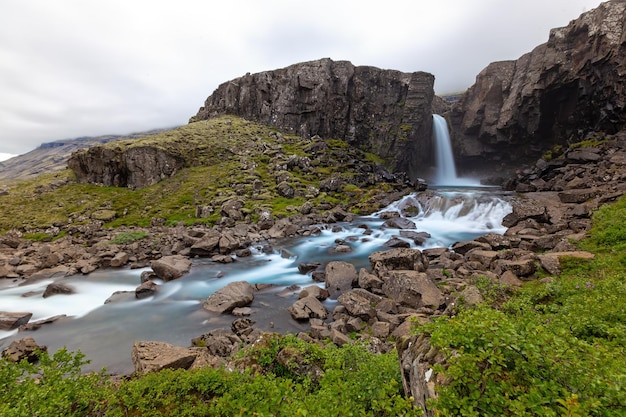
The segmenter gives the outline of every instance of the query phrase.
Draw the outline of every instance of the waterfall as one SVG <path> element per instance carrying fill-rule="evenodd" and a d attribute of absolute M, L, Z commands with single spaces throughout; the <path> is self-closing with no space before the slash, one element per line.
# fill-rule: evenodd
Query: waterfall
<path fill-rule="evenodd" d="M 435 185 L 454 185 L 458 184 L 458 178 L 456 172 L 454 157 L 452 149 L 450 137 L 446 120 L 442 116 L 433 114 L 433 133 L 435 142 L 436 162 L 436 170 L 434 178 Z"/>

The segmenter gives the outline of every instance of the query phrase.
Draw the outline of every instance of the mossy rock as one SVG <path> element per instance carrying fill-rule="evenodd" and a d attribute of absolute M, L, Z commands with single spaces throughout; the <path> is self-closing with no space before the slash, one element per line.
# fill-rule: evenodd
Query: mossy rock
<path fill-rule="evenodd" d="M 102 210 L 98 210 L 93 212 L 90 217 L 94 220 L 98 220 L 102 221 L 107 222 L 114 220 L 117 216 L 117 214 L 114 210 L 110 210 L 104 209 Z"/>

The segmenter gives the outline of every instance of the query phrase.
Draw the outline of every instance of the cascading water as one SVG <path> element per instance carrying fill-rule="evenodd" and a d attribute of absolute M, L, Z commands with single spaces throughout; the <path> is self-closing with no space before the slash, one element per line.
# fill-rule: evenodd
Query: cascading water
<path fill-rule="evenodd" d="M 436 163 L 433 187 L 448 187 L 452 186 L 471 187 L 478 187 L 481 185 L 478 182 L 467 178 L 461 178 L 457 176 L 453 151 L 447 123 L 444 117 L 433 113 L 433 134 L 435 145 Z"/>
<path fill-rule="evenodd" d="M 286 309 L 298 299 L 296 294 L 279 295 L 282 289 L 293 284 L 302 287 L 321 284 L 313 281 L 311 275 L 300 274 L 298 267 L 299 263 L 327 262 L 334 260 L 350 262 L 358 269 L 369 266 L 368 256 L 374 251 L 389 249 L 384 244 L 392 238 L 404 240 L 415 248 L 447 247 L 458 241 L 470 240 L 487 233 L 505 233 L 500 221 L 511 211 L 511 204 L 493 192 L 440 190 L 408 195 L 373 215 L 355 218 L 353 222 L 336 225 L 332 228 L 322 226 L 319 235 L 284 240 L 274 244 L 275 253 L 267 254 L 259 247 L 253 247 L 253 256 L 237 259 L 231 264 L 220 264 L 207 259 L 195 259 L 191 272 L 178 280 L 160 283 L 156 296 L 140 300 L 135 299 L 134 288 L 140 284 L 141 270 L 100 270 L 89 275 L 64 278 L 62 282 L 74 288 L 76 294 L 58 295 L 44 299 L 41 295 L 50 280 L 20 287 L 17 283 L 5 283 L 0 288 L 0 310 L 33 312 L 32 322 L 64 313 L 71 317 L 42 327 L 35 332 L 0 331 L 0 350 L 14 339 L 31 336 L 52 351 L 65 346 L 72 351 L 81 350 L 92 361 L 88 370 L 98 370 L 105 366 L 112 373 L 130 373 L 133 369 L 131 358 L 132 343 L 137 340 L 157 340 L 177 345 L 189 345 L 190 339 L 216 328 L 229 327 L 234 317 L 206 312 L 201 307 L 204 298 L 231 282 L 243 280 L 253 283 L 274 284 L 276 289 L 256 293 L 252 308 L 256 327 L 262 330 L 290 333 L 308 330 L 308 325 L 292 320 Z M 430 237 L 418 244 L 405 231 L 385 225 L 383 212 L 395 211 L 414 222 L 418 231 L 427 233 Z M 115 302 L 104 304 L 114 291 L 128 291 L 118 296 Z M 351 251 L 338 253 L 335 249 L 339 241 Z M 331 312 L 336 301 L 326 300 L 326 306 Z"/>
<path fill-rule="evenodd" d="M 436 158 L 436 168 L 434 180 L 436 185 L 455 185 L 458 181 L 453 153 L 446 119 L 439 115 L 433 113 L 433 132 L 435 144 Z"/>

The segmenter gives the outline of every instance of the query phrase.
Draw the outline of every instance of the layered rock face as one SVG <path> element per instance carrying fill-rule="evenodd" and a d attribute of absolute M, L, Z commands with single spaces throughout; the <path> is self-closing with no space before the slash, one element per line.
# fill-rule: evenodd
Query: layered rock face
<path fill-rule="evenodd" d="M 617 132 L 625 124 L 626 86 L 623 79 L 626 72 L 626 0 L 614 0 L 602 4 L 597 8 L 580 16 L 566 27 L 552 30 L 548 41 L 514 61 L 492 63 L 478 75 L 476 81 L 449 114 L 454 134 L 458 165 L 466 170 L 485 164 L 485 160 L 494 161 L 491 171 L 499 164 L 512 168 L 537 159 L 544 151 L 557 144 L 565 145 L 583 140 L 589 131 Z"/>
<path fill-rule="evenodd" d="M 85 150 L 73 153 L 68 162 L 68 166 L 75 174 L 78 182 L 85 183 L 100 184 L 108 186 L 139 188 L 154 184 L 162 179 L 171 176 L 185 165 L 184 159 L 157 148 L 145 146 L 123 150 L 119 148 L 109 148 L 97 146 Z"/>
<path fill-rule="evenodd" d="M 190 121 L 197 121 L 223 114 L 232 114 L 250 119 L 307 137 L 318 135 L 326 139 L 343 139 L 352 145 L 377 154 L 386 159 L 394 171 L 404 171 L 412 175 L 416 174 L 431 156 L 431 107 L 434 95 L 434 76 L 422 72 L 406 73 L 366 66 L 355 66 L 346 61 L 335 61 L 325 59 L 297 64 L 281 69 L 246 75 L 222 84 L 207 99 L 204 105 Z"/>

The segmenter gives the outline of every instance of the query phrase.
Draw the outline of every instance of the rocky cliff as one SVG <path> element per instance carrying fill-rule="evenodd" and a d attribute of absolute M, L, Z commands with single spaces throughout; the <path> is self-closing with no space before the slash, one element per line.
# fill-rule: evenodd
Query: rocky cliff
<path fill-rule="evenodd" d="M 154 184 L 162 179 L 169 177 L 185 166 L 185 159 L 179 156 L 153 146 L 142 146 L 125 149 L 118 147 L 111 148 L 97 146 L 72 154 L 67 165 L 75 174 L 78 182 L 120 187 L 141 188 Z"/>
<path fill-rule="evenodd" d="M 590 131 L 617 132 L 625 124 L 626 86 L 624 79 L 626 72 L 626 0 L 614 0 L 601 4 L 598 8 L 583 14 L 566 27 L 552 30 L 548 41 L 516 60 L 492 63 L 477 76 L 476 82 L 453 108 L 449 116 L 453 131 L 458 163 L 465 172 L 485 165 L 485 159 L 493 162 L 490 170 L 519 167 L 523 164 L 537 159 L 541 154 L 555 145 L 565 145 L 583 140 Z"/>
<path fill-rule="evenodd" d="M 422 72 L 406 73 L 367 66 L 356 66 L 346 61 L 335 61 L 325 59 L 297 64 L 281 69 L 246 75 L 220 85 L 206 101 L 191 121 L 203 120 L 221 114 L 232 114 L 250 119 L 307 137 L 318 135 L 324 138 L 344 139 L 350 144 L 363 150 L 373 152 L 386 159 L 390 168 L 395 171 L 404 171 L 416 176 L 431 157 L 431 107 L 434 95 L 434 76 Z"/>
<path fill-rule="evenodd" d="M 161 128 L 149 131 L 120 136 L 121 135 L 108 135 L 93 137 L 82 137 L 51 142 L 41 144 L 39 147 L 25 154 L 14 157 L 4 162 L 0 163 L 0 181 L 6 180 L 23 179 L 32 178 L 43 173 L 49 173 L 61 171 L 67 168 L 67 162 L 73 152 L 91 147 L 105 144 L 113 141 L 135 139 L 155 134 L 163 130 Z"/>

